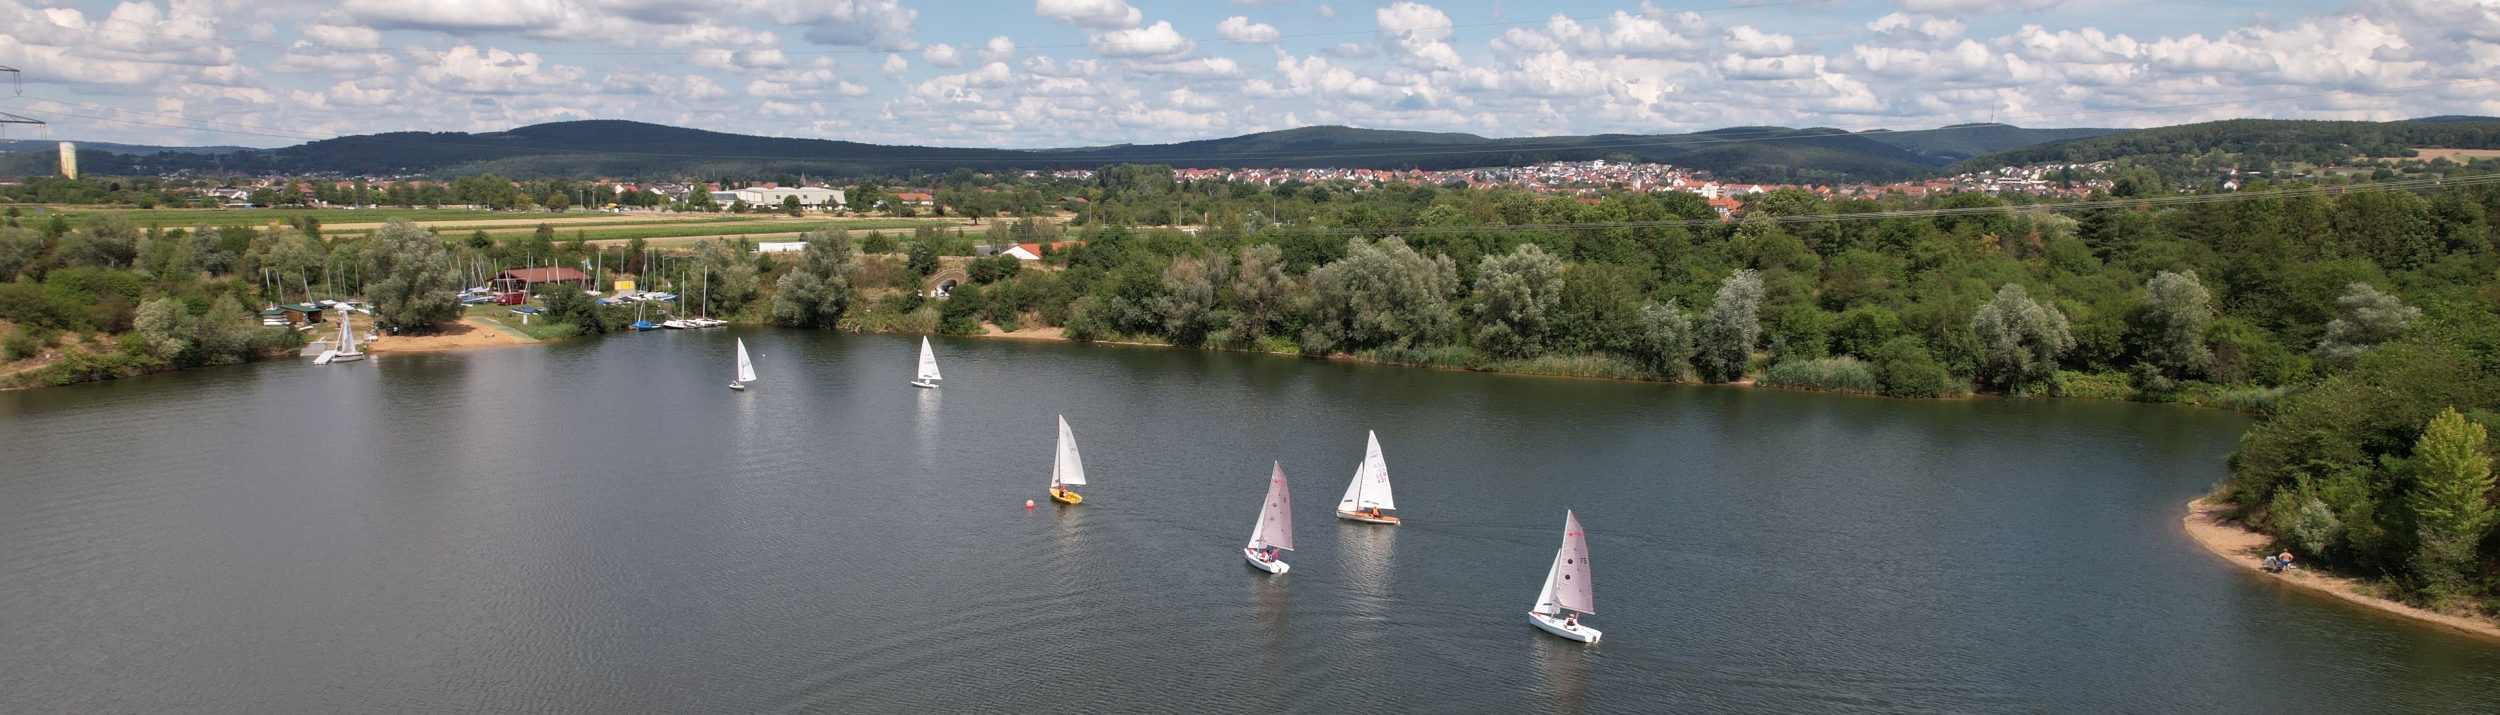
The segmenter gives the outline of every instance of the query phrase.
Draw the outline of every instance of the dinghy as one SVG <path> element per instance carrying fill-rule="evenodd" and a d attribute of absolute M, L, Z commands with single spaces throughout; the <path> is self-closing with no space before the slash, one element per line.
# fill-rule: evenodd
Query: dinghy
<path fill-rule="evenodd" d="M 1285 574 L 1291 566 L 1281 561 L 1279 551 L 1293 549 L 1290 501 L 1286 476 L 1279 462 L 1274 464 L 1269 487 L 1260 517 L 1244 550 L 1245 557 L 1252 566 L 1274 574 Z"/>
<path fill-rule="evenodd" d="M 741 338 L 736 341 L 736 378 L 729 385 L 730 389 L 743 392 L 745 384 L 757 380 L 751 361 Z"/>
<path fill-rule="evenodd" d="M 1538 600 L 1530 613 L 1532 623 L 1543 630 L 1571 640 L 1592 643 L 1600 640 L 1603 632 L 1578 622 L 1579 615 L 1593 612 L 1593 595 L 1587 546 L 1582 528 L 1573 513 L 1567 509 L 1564 540 L 1553 561 Z"/>
<path fill-rule="evenodd" d="M 1070 505 L 1082 503 L 1084 497 L 1066 488 L 1086 484 L 1082 462 L 1069 425 L 1062 414 L 1058 422 L 1058 436 L 1049 491 L 1050 497 L 1055 501 Z"/>
<path fill-rule="evenodd" d="M 316 361 L 324 364 L 340 362 L 358 361 L 366 358 L 366 354 L 358 348 L 352 328 L 351 311 L 342 306 L 339 310 L 341 321 L 341 348 L 329 356 L 327 361 Z"/>
<path fill-rule="evenodd" d="M 1392 510 L 1396 508 L 1382 451 L 1375 432 L 1368 432 L 1366 454 L 1336 510 L 1336 515 L 1342 519 L 1372 523 L 1396 525 L 1400 522 L 1400 517 L 1382 514 L 1384 510 Z"/>
<path fill-rule="evenodd" d="M 928 388 L 938 388 L 937 381 L 942 379 L 931 345 L 925 336 L 920 351 L 916 379 L 910 383 L 915 387 Z"/>

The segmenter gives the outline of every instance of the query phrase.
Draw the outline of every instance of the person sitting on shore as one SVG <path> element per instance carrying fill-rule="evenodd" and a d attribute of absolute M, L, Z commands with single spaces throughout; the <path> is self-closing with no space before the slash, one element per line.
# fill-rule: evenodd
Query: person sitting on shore
<path fill-rule="evenodd" d="M 2294 562 L 2294 556 L 2291 551 L 2285 550 L 2277 557 L 2279 564 L 2279 570 L 2295 570 L 2299 568 Z"/>

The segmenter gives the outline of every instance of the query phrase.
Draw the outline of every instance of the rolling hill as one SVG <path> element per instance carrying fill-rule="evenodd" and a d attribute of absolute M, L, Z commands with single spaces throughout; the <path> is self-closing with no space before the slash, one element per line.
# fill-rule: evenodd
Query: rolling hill
<path fill-rule="evenodd" d="M 1970 154 L 2111 130 L 2038 130 L 1999 125 L 1977 125 L 1911 132 L 1851 133 L 1842 130 L 1741 127 L 1686 134 L 1489 138 L 1476 135 L 1320 126 L 1180 143 L 1021 150 L 883 145 L 832 140 L 748 136 L 620 120 L 590 120 L 533 125 L 500 132 L 399 132 L 343 137 L 276 149 L 212 151 L 82 144 L 81 167 L 93 174 L 156 174 L 187 171 L 220 174 L 456 175 L 489 172 L 518 177 L 551 176 L 665 178 L 808 174 L 822 176 L 893 175 L 923 171 L 1093 168 L 1118 163 L 1153 163 L 1185 168 L 1266 167 L 1301 168 L 1457 169 L 1599 159 L 1664 162 L 1710 170 L 1724 179 L 1743 181 L 1889 180 L 1918 177 Z M 44 173 L 50 159 L 48 146 L 0 157 L 0 173 Z"/>
<path fill-rule="evenodd" d="M 2480 117 L 2434 117 L 2417 120 L 2382 122 L 2241 119 L 2140 130 L 2010 149 L 1981 155 L 1947 168 L 1948 172 L 1984 170 L 2003 166 L 2133 160 L 2155 164 L 2176 163 L 2219 153 L 2234 163 L 2291 162 L 2319 165 L 2341 164 L 2362 157 L 2395 157 L 2417 148 L 2500 149 L 2500 120 Z"/>

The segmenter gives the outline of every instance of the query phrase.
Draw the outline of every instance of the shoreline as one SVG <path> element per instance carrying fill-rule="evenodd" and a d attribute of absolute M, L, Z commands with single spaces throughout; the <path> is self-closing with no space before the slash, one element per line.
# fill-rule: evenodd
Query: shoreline
<path fill-rule="evenodd" d="M 2353 605 L 2442 627 L 2455 632 L 2500 641 L 2500 622 L 2479 618 L 2440 613 L 2365 593 L 2366 582 L 2302 568 L 2282 574 L 2267 573 L 2261 569 L 2263 559 L 2273 542 L 2272 537 L 2223 520 L 2221 516 L 2228 506 L 2207 503 L 2203 496 L 2190 500 L 2182 523 L 2191 538 L 2215 556 L 2266 581 L 2332 597 Z"/>

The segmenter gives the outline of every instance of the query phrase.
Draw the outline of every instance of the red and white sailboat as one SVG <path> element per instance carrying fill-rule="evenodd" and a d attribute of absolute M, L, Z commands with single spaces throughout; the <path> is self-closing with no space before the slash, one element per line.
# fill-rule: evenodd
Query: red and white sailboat
<path fill-rule="evenodd" d="M 1593 613 L 1593 593 L 1587 547 L 1582 527 L 1572 512 L 1567 509 L 1564 540 L 1550 567 L 1538 600 L 1530 614 L 1533 624 L 1556 635 L 1576 641 L 1594 643 L 1602 637 L 1602 631 L 1577 622 L 1582 614 Z"/>
<path fill-rule="evenodd" d="M 1245 557 L 1251 565 L 1273 574 L 1284 574 L 1290 569 L 1289 565 L 1281 560 L 1280 551 L 1293 550 L 1291 507 L 1286 475 L 1281 469 L 1281 463 L 1275 463 L 1260 517 L 1244 550 Z"/>

